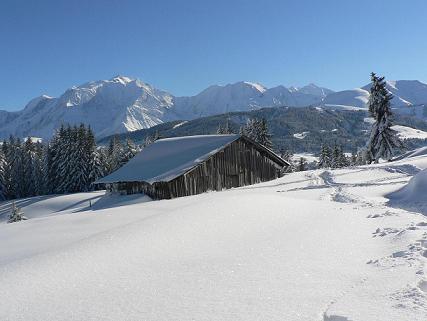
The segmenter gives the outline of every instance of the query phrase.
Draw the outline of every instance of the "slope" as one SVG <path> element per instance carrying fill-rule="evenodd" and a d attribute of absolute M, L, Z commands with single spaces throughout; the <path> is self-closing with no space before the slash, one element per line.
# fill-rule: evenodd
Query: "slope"
<path fill-rule="evenodd" d="M 287 320 L 418 321 L 425 320 L 427 305 L 424 252 L 427 245 L 426 217 L 397 208 L 387 206 L 386 194 L 404 186 L 415 173 L 427 166 L 427 159 L 423 156 L 395 163 L 333 171 L 312 171 L 291 174 L 271 182 L 228 191 L 210 193 L 168 201 L 160 201 L 114 206 L 117 198 L 104 197 L 109 206 L 96 209 L 87 207 L 48 215 L 13 224 L 0 224 L 0 254 L 0 319 L 5 320 L 214 320 Z"/>

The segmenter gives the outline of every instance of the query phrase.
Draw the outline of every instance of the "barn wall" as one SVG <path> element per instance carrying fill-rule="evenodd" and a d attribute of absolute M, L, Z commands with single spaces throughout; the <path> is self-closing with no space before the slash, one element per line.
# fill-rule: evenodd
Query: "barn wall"
<path fill-rule="evenodd" d="M 175 179 L 168 183 L 168 187 L 171 198 L 183 196 L 193 195 L 212 190 L 219 191 L 225 189 L 253 184 L 274 179 L 280 176 L 281 166 L 272 160 L 266 152 L 258 150 L 250 143 L 242 139 L 239 139 L 220 151 L 204 162 L 199 165 L 189 172 Z"/>
<path fill-rule="evenodd" d="M 115 189 L 130 194 L 142 192 L 155 199 L 166 199 L 184 196 L 194 195 L 208 191 L 218 191 L 234 187 L 249 185 L 274 179 L 280 177 L 282 168 L 280 164 L 276 163 L 266 151 L 258 149 L 250 142 L 240 138 L 212 156 L 204 162 L 198 165 L 193 169 L 169 182 L 159 182 L 152 185 L 141 182 L 128 182 L 115 184 Z"/>

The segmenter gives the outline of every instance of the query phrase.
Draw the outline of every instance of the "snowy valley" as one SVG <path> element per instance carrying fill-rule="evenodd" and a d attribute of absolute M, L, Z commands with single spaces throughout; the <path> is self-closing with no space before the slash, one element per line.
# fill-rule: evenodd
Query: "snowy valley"
<path fill-rule="evenodd" d="M 171 200 L 153 201 L 138 195 L 123 196 L 105 195 L 103 191 L 65 195 L 36 197 L 16 201 L 30 220 L 6 225 L 10 202 L 0 204 L 0 320 L 242 320 L 385 321 L 395 320 L 424 321 L 427 314 L 427 208 L 425 201 L 427 157 L 425 148 L 405 155 L 395 162 L 336 170 L 318 170 L 292 173 L 274 181 L 220 192 L 214 192 Z"/>

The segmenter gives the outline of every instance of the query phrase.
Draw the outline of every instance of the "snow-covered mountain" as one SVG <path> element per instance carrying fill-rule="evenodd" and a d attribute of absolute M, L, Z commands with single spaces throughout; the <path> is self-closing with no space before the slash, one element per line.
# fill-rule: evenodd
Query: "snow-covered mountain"
<path fill-rule="evenodd" d="M 417 80 L 400 80 L 396 81 L 386 81 L 386 87 L 390 93 L 394 95 L 392 102 L 393 107 L 397 108 L 412 107 L 408 109 L 415 112 L 416 106 L 427 104 L 427 84 L 421 82 Z M 366 104 L 369 98 L 369 91 L 372 84 L 369 84 L 359 88 L 337 92 L 327 95 L 323 102 L 324 106 L 342 106 L 349 107 L 366 108 Z"/>
<path fill-rule="evenodd" d="M 366 103 L 368 102 L 369 96 L 369 91 L 359 88 L 355 88 L 357 89 L 347 90 L 341 91 L 329 94 L 323 101 L 324 106 L 343 106 L 348 107 L 365 108 Z"/>
<path fill-rule="evenodd" d="M 286 106 L 299 107 L 313 105 L 318 105 L 336 108 L 365 108 L 369 97 L 369 85 L 359 88 L 337 92 L 311 84 L 303 87 L 288 87 L 280 86 L 269 88 L 257 83 L 239 82 L 222 86 L 218 85 L 211 86 L 194 96 L 184 97 L 177 97 L 167 92 L 158 89 L 137 79 L 122 76 L 118 76 L 108 80 L 94 81 L 66 90 L 58 99 L 44 95 L 31 100 L 23 110 L 16 112 L 0 111 L 0 138 L 5 138 L 12 134 L 21 137 L 31 136 L 45 138 L 50 138 L 55 129 L 64 123 L 77 124 L 82 122 L 91 126 L 98 137 L 103 137 L 116 133 L 122 133 L 151 127 L 164 122 L 184 119 L 189 120 L 228 112 L 253 110 L 265 107 Z M 427 102 L 427 85 L 419 81 L 400 80 L 387 82 L 387 87 L 394 96 L 393 104 L 401 112 L 415 115 L 421 118 L 427 118 L 427 114 L 423 104 Z"/>
<path fill-rule="evenodd" d="M 299 107 L 311 105 L 320 103 L 328 93 L 332 93 L 331 90 L 311 84 L 307 86 L 299 88 L 294 87 L 288 88 L 281 86 L 274 87 L 269 89 L 258 83 L 244 82 L 239 82 L 223 86 L 215 85 L 209 87 L 197 95 L 190 97 L 177 97 L 175 100 L 175 105 L 173 110 L 179 118 L 190 119 L 235 111 L 247 111 L 264 107 L 283 106 L 285 105 Z"/>
<path fill-rule="evenodd" d="M 320 103 L 324 97 L 330 90 L 316 86 L 312 84 L 306 87 L 289 89 L 282 86 L 268 89 L 259 84 L 247 82 L 240 82 L 223 86 L 211 86 L 197 95 L 190 97 L 175 97 L 171 94 L 155 88 L 150 85 L 139 80 L 122 76 L 118 76 L 108 80 L 94 81 L 69 89 L 57 99 L 44 95 L 31 100 L 22 111 L 16 112 L 0 111 L 0 137 L 5 138 L 12 134 L 21 137 L 31 136 L 45 138 L 49 138 L 61 124 L 78 124 L 82 122 L 90 125 L 98 137 L 102 137 L 117 133 L 121 133 L 150 127 L 168 121 L 182 119 L 193 119 L 233 111 L 245 111 L 264 107 L 288 105 L 297 106 L 304 106 Z"/>
<path fill-rule="evenodd" d="M 136 79 L 118 76 L 108 80 L 91 82 L 67 90 L 64 94 L 57 98 L 42 96 L 34 99 L 28 103 L 24 110 L 14 114 L 10 113 L 0 114 L 0 122 L 1 126 L 0 137 L 4 137 L 11 134 L 24 137 L 29 135 L 46 138 L 50 137 L 56 128 L 65 123 L 75 124 L 83 122 L 90 125 L 98 136 L 105 136 L 110 134 L 135 130 L 150 127 L 163 122 L 166 111 L 173 106 L 173 96 Z"/>

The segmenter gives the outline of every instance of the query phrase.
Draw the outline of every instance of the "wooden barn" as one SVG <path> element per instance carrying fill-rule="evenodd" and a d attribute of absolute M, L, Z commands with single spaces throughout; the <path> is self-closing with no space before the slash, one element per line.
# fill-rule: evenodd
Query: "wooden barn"
<path fill-rule="evenodd" d="M 145 148 L 125 165 L 116 171 L 96 182 L 98 184 L 105 184 L 108 191 L 125 194 L 144 193 L 155 199 L 167 199 L 198 194 L 208 191 L 215 191 L 267 181 L 280 177 L 284 170 L 289 164 L 269 149 L 244 136 L 236 135 L 205 135 L 201 136 L 191 136 L 161 139 Z"/>

